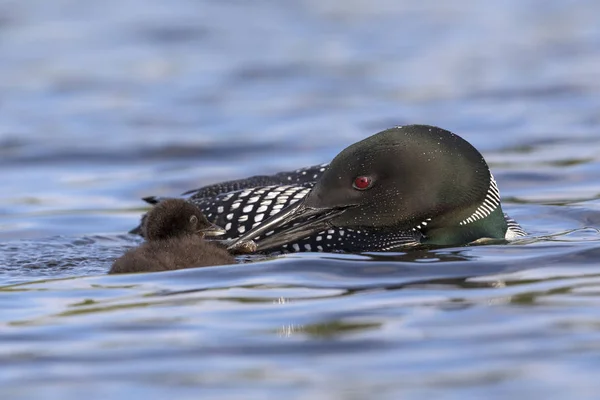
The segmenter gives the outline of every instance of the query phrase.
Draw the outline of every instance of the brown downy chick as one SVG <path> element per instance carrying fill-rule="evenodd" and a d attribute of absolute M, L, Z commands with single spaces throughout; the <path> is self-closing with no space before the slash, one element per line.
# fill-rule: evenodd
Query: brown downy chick
<path fill-rule="evenodd" d="M 182 199 L 166 199 L 155 206 L 148 214 L 143 227 L 144 237 L 148 240 L 137 248 L 130 250 L 114 262 L 109 273 L 155 272 L 188 268 L 229 264 L 235 264 L 235 258 L 226 250 L 204 240 L 204 236 L 217 236 L 225 233 L 223 229 L 209 222 L 198 207 Z"/>

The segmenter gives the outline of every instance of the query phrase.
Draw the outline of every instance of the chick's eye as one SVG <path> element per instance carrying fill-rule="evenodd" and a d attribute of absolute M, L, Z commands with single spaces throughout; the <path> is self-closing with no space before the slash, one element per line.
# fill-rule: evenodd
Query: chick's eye
<path fill-rule="evenodd" d="M 192 215 L 189 220 L 191 224 L 196 224 L 198 223 L 198 219 L 197 216 L 193 215 Z"/>
<path fill-rule="evenodd" d="M 369 188 L 371 186 L 372 180 L 370 177 L 366 176 L 360 176 L 355 178 L 353 185 L 354 188 L 358 190 L 365 190 Z"/>

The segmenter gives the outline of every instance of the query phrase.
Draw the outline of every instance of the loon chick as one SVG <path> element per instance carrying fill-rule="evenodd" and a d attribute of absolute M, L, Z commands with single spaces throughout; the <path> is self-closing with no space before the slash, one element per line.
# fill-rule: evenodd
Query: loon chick
<path fill-rule="evenodd" d="M 259 176 L 217 184 L 184 193 L 210 217 L 226 229 L 225 238 L 239 238 L 231 244 L 255 238 L 259 251 L 344 251 L 349 252 L 398 250 L 410 245 L 464 245 L 483 238 L 510 240 L 526 234 L 517 223 L 502 212 L 498 187 L 482 155 L 469 143 L 457 135 L 437 127 L 422 125 L 411 125 L 382 131 L 346 148 L 330 163 L 268 176 Z M 151 197 L 144 200 L 155 204 L 161 200 Z"/>
<path fill-rule="evenodd" d="M 143 227 L 145 237 L 147 241 L 137 248 L 130 250 L 114 262 L 109 273 L 155 272 L 205 266 L 211 266 L 235 263 L 235 258 L 226 250 L 204 240 L 204 236 L 216 236 L 226 233 L 223 229 L 209 222 L 198 207 L 182 199 L 168 199 L 155 206 L 148 214 Z"/>

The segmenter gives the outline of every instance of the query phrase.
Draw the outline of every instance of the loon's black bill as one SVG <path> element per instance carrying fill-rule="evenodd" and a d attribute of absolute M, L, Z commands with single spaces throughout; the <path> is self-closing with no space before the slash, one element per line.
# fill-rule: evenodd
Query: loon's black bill
<path fill-rule="evenodd" d="M 306 207 L 303 202 L 299 202 L 288 207 L 237 239 L 227 249 L 231 249 L 241 242 L 251 240 L 282 227 L 290 226 L 269 236 L 264 237 L 255 241 L 257 245 L 257 251 L 263 251 L 272 248 L 304 238 L 314 233 L 322 231 L 330 227 L 329 221 L 333 218 L 343 213 L 348 207 L 328 209 L 318 209 Z"/>
<path fill-rule="evenodd" d="M 210 236 L 208 237 L 216 236 L 220 236 L 226 233 L 226 230 L 219 226 L 215 224 L 211 223 L 208 227 L 198 230 L 197 233 L 202 234 L 205 236 Z"/>

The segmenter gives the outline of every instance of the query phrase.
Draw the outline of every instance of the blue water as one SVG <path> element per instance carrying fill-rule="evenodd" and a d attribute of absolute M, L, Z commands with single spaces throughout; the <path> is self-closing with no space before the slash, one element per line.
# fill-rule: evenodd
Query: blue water
<path fill-rule="evenodd" d="M 0 7 L 0 395 L 1 399 L 198 399 L 260 399 L 537 398 L 596 398 L 600 388 L 600 181 L 600 3 L 593 1 L 477 1 L 305 0 L 293 1 L 129 0 L 95 2 L 76 0 L 1 0 Z M 149 195 L 171 196 L 206 184 L 329 161 L 346 146 L 380 130 L 407 123 L 434 124 L 462 135 L 485 155 L 498 182 L 507 211 L 533 235 L 515 244 L 452 248 L 404 253 L 351 255 L 307 253 L 230 266 L 126 276 L 105 275 L 113 260 L 140 240 L 127 234 L 146 208 L 140 198 Z"/>

